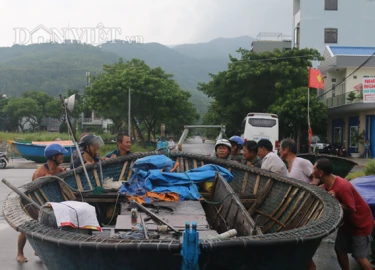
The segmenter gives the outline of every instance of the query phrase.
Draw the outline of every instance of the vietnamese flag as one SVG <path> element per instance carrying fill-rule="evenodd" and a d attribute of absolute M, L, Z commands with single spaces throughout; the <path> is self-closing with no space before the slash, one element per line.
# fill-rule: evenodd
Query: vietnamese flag
<path fill-rule="evenodd" d="M 319 70 L 313 68 L 309 68 L 309 73 L 308 86 L 309 88 L 324 89 L 324 78 L 322 74 Z"/>
<path fill-rule="evenodd" d="M 309 139 L 309 143 L 308 141 L 309 147 L 311 145 L 312 141 L 313 133 L 311 127 L 309 127 L 308 129 Z"/>

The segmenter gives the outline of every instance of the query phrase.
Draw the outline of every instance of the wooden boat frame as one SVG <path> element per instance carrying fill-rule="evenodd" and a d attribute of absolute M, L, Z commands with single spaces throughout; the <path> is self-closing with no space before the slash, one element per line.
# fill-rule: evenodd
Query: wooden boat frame
<path fill-rule="evenodd" d="M 257 234 L 225 240 L 215 239 L 200 239 L 200 250 L 199 265 L 208 269 L 241 269 L 252 264 L 252 269 L 302 269 L 313 256 L 322 239 L 336 230 L 342 220 L 343 212 L 338 202 L 325 191 L 305 183 L 263 170 L 234 162 L 190 153 L 177 152 L 169 154 L 171 158 L 180 162 L 179 171 L 183 171 L 206 164 L 217 164 L 232 171 L 234 178 L 229 184 L 254 219 L 256 225 L 262 229 L 254 228 Z M 155 240 L 136 240 L 128 241 L 110 238 L 104 239 L 98 236 L 80 234 L 52 228 L 39 223 L 33 217 L 33 207 L 24 203 L 14 191 L 5 198 L 3 209 L 5 219 L 14 229 L 23 233 L 44 262 L 53 269 L 100 269 L 105 262 L 107 269 L 116 269 L 120 264 L 129 269 L 146 269 L 144 265 L 140 268 L 136 266 L 136 262 L 146 255 L 153 269 L 176 269 L 181 263 L 181 256 L 175 256 L 180 254 L 182 245 L 178 240 L 167 241 Z M 90 180 L 83 179 L 82 168 L 56 175 L 65 180 L 57 183 L 61 191 L 54 199 L 61 200 L 74 200 L 81 197 L 90 200 L 90 192 L 94 186 L 100 185 L 100 169 L 98 164 L 86 165 Z M 130 168 L 136 159 L 151 155 L 161 154 L 158 152 L 138 153 L 104 161 L 102 165 L 110 177 L 112 168 L 116 168 L 116 175 L 120 174 L 119 179 L 130 179 L 132 172 Z M 52 183 L 56 184 L 56 176 L 38 179 L 20 188 L 27 196 L 41 206 L 49 199 L 43 188 Z M 214 210 L 223 215 L 233 213 L 233 210 L 220 208 Z M 81 191 L 77 196 L 73 194 L 72 189 Z M 125 263 L 123 256 L 129 253 Z M 81 262 L 81 258 L 93 260 Z M 278 194 L 282 187 L 285 193 Z M 163 264 L 158 268 L 158 263 Z"/>

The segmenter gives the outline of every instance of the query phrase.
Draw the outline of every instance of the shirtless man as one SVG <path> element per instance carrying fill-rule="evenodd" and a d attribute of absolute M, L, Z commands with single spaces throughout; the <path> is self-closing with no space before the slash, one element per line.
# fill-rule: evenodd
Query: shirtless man
<path fill-rule="evenodd" d="M 50 175 L 54 175 L 64 171 L 64 169 L 59 165 L 63 163 L 64 153 L 69 153 L 65 148 L 58 144 L 51 144 L 45 148 L 44 155 L 47 161 L 44 165 L 39 167 L 34 173 L 32 177 L 32 181 L 40 177 Z M 26 262 L 28 261 L 23 252 L 26 243 L 26 239 L 25 235 L 21 233 L 18 238 L 18 250 L 16 260 L 19 262 Z"/>

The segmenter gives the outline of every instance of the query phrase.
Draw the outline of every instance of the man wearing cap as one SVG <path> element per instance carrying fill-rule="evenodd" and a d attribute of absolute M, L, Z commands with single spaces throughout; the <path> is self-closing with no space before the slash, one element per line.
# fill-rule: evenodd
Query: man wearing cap
<path fill-rule="evenodd" d="M 269 140 L 265 139 L 260 139 L 257 144 L 258 152 L 259 157 L 262 159 L 262 164 L 261 169 L 263 169 L 271 171 L 275 173 L 278 173 L 284 176 L 287 176 L 288 172 L 285 164 L 278 155 L 275 154 L 272 150 L 273 150 L 273 146 L 271 142 Z"/>

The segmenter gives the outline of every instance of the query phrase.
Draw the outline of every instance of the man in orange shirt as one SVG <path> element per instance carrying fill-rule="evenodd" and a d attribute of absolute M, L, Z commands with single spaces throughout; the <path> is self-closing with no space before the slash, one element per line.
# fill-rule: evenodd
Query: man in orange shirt
<path fill-rule="evenodd" d="M 69 152 L 65 148 L 58 144 L 51 144 L 45 148 L 44 154 L 47 161 L 44 165 L 39 167 L 34 173 L 32 177 L 32 181 L 40 177 L 57 174 L 65 170 L 59 165 L 63 162 L 64 157 L 64 153 Z M 26 243 L 26 236 L 21 233 L 18 238 L 18 252 L 16 258 L 18 262 L 27 262 L 27 258 L 24 255 L 23 250 Z"/>

